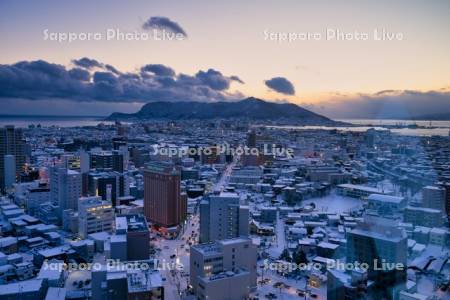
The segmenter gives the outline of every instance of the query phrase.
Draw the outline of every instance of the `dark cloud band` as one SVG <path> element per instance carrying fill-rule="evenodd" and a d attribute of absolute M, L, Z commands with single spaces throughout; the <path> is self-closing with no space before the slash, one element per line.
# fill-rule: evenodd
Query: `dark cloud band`
<path fill-rule="evenodd" d="M 231 94 L 227 92 L 231 81 L 238 81 L 234 76 L 228 77 L 213 68 L 206 71 L 200 71 L 193 76 L 185 74 L 176 75 L 175 71 L 170 67 L 159 64 L 144 65 L 138 73 L 122 73 L 112 66 L 87 57 L 71 61 L 77 66 L 69 70 L 63 65 L 50 63 L 43 60 L 33 61 L 24 61 L 9 65 L 0 65 L 0 98 L 44 99 L 55 98 L 83 101 L 136 102 L 163 101 L 221 101 L 239 97 L 237 94 Z"/>

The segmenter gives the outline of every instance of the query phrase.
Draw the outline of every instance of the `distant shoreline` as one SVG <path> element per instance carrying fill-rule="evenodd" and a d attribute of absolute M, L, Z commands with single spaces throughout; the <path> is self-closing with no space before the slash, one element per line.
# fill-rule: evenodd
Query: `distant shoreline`
<path fill-rule="evenodd" d="M 28 115 L 6 114 L 0 114 L 0 119 L 94 119 L 103 120 L 107 119 L 110 115 Z M 353 121 L 370 120 L 373 122 L 399 121 L 404 122 L 419 122 L 450 121 L 450 118 L 445 118 L 437 119 L 429 118 L 431 119 L 421 118 L 402 119 L 390 118 L 330 118 L 331 120 L 336 121 L 340 121 L 344 122 Z"/>
<path fill-rule="evenodd" d="M 7 118 L 14 119 L 16 118 L 21 119 L 72 119 L 92 119 L 94 118 L 99 119 L 103 119 L 108 116 L 90 116 L 70 115 L 16 115 L 0 114 L 0 118 L 7 119 Z"/>

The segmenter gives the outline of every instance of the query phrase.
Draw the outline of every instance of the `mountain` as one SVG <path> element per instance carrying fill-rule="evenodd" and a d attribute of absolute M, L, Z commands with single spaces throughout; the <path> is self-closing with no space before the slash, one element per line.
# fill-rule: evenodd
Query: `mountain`
<path fill-rule="evenodd" d="M 269 102 L 251 97 L 234 102 L 151 102 L 144 105 L 138 112 L 133 114 L 115 113 L 110 115 L 106 120 L 126 120 L 135 119 L 139 120 L 156 119 L 167 119 L 171 120 L 190 119 L 213 119 L 217 118 L 224 119 L 235 119 L 239 118 L 252 120 L 281 121 L 287 121 L 304 124 L 314 125 L 337 124 L 337 122 L 320 115 L 312 112 L 292 103 L 277 103 Z"/>

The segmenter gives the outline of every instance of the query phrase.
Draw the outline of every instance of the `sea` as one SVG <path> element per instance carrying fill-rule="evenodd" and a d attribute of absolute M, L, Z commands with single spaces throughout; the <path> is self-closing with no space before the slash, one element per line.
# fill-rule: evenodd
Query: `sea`
<path fill-rule="evenodd" d="M 393 133 L 408 136 L 450 136 L 450 121 L 438 121 L 424 120 L 416 121 L 412 120 L 390 119 L 338 119 L 335 121 L 340 121 L 352 124 L 357 126 L 346 127 L 346 126 L 333 127 L 329 126 L 299 126 L 304 129 L 335 129 L 345 131 L 352 131 L 361 132 L 373 128 L 379 130 L 389 130 Z M 384 126 L 389 126 L 390 128 L 382 127 Z M 411 127 L 404 127 L 409 126 Z"/>
<path fill-rule="evenodd" d="M 344 131 L 365 131 L 371 128 L 379 130 L 387 130 L 386 126 L 395 126 L 395 128 L 389 128 L 392 133 L 411 136 L 431 136 L 435 135 L 444 136 L 449 136 L 450 128 L 450 121 L 430 121 L 424 120 L 418 121 L 394 119 L 339 119 L 335 121 L 340 121 L 352 124 L 355 126 L 341 126 L 337 127 L 327 126 L 276 126 L 291 129 L 321 129 L 325 130 L 336 129 Z M 107 116 L 16 116 L 0 115 L 0 127 L 7 125 L 12 125 L 23 128 L 40 125 L 42 127 L 72 127 L 95 126 L 101 123 L 108 125 L 114 122 L 104 120 Z M 418 125 L 410 127 L 404 127 L 404 126 Z"/>
<path fill-rule="evenodd" d="M 101 123 L 108 125 L 114 123 L 110 121 L 103 121 L 107 116 L 36 116 L 18 116 L 0 115 L 0 127 L 7 125 L 14 125 L 15 127 L 26 128 L 39 125 L 42 127 L 76 127 L 91 126 L 95 126 Z"/>

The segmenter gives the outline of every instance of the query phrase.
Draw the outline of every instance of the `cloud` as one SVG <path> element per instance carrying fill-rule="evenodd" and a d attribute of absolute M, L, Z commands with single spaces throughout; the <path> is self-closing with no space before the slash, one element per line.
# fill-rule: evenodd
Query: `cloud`
<path fill-rule="evenodd" d="M 234 75 L 229 77 L 231 79 L 229 80 L 235 81 L 239 83 L 244 84 L 244 81 L 239 78 L 238 76 Z"/>
<path fill-rule="evenodd" d="M 337 95 L 332 95 L 330 99 L 313 104 L 306 104 L 304 106 L 320 114 L 335 118 L 378 119 L 386 119 L 390 118 L 397 119 L 409 119 L 429 115 L 443 113 L 450 113 L 450 89 L 441 89 L 439 90 L 424 91 L 408 90 L 384 90 L 371 94 Z"/>
<path fill-rule="evenodd" d="M 88 57 L 84 57 L 80 59 L 76 59 L 72 60 L 73 64 L 79 67 L 81 67 L 87 69 L 91 69 L 95 67 L 102 68 L 103 68 L 103 64 L 94 59 L 86 58 Z"/>
<path fill-rule="evenodd" d="M 197 72 L 194 76 L 186 74 L 178 74 L 170 67 L 158 64 L 147 65 L 137 72 L 127 73 L 122 73 L 112 66 L 92 59 L 83 58 L 76 61 L 77 67 L 69 69 L 62 65 L 50 63 L 43 60 L 33 61 L 23 61 L 13 64 L 0 65 L 0 98 L 15 98 L 36 100 L 49 99 L 64 99 L 73 101 L 129 103 L 134 102 L 143 103 L 153 101 L 223 101 L 239 99 L 244 96 L 238 92 L 232 93 L 228 91 L 231 82 L 238 79 L 226 76 L 219 71 L 212 69 Z M 94 65 L 96 70 L 90 70 Z"/>
<path fill-rule="evenodd" d="M 195 77 L 197 78 L 204 84 L 215 90 L 224 90 L 229 88 L 230 84 L 230 78 L 223 76 L 222 73 L 213 69 L 208 69 L 206 72 L 202 71 L 198 72 Z"/>
<path fill-rule="evenodd" d="M 70 77 L 75 80 L 84 81 L 89 81 L 90 79 L 90 73 L 87 71 L 83 69 L 79 68 L 74 68 L 68 71 Z"/>
<path fill-rule="evenodd" d="M 86 57 L 82 57 L 84 58 L 77 59 L 73 59 L 72 62 L 75 66 L 88 70 L 91 70 L 95 68 L 102 69 L 113 73 L 117 75 L 118 75 L 122 73 L 119 71 L 113 66 L 109 64 L 104 64 L 100 62 L 95 59 L 93 59 Z"/>
<path fill-rule="evenodd" d="M 173 21 L 166 17 L 156 16 L 154 17 L 150 17 L 142 26 L 142 28 L 146 30 L 153 29 L 165 30 L 176 34 L 181 34 L 185 37 L 187 37 L 187 34 L 183 28 L 177 23 Z"/>
<path fill-rule="evenodd" d="M 293 95 L 295 94 L 295 90 L 293 85 L 290 81 L 283 77 L 275 77 L 273 78 L 265 81 L 266 86 L 275 91 L 286 95 Z"/>
<path fill-rule="evenodd" d="M 141 71 L 146 72 L 151 72 L 158 76 L 165 76 L 172 77 L 175 75 L 175 71 L 171 68 L 161 64 L 150 64 L 143 66 L 141 69 Z"/>
<path fill-rule="evenodd" d="M 116 68 L 111 65 L 107 64 L 106 65 L 105 63 L 104 68 L 107 70 L 117 75 L 121 74 L 121 72 L 116 69 Z"/>

